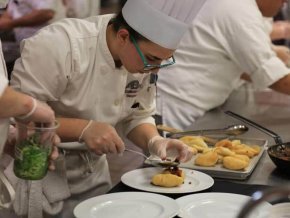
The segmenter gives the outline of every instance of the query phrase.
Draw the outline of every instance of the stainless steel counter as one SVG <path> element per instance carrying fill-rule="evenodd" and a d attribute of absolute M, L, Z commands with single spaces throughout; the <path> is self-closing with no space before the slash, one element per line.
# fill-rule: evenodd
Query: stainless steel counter
<path fill-rule="evenodd" d="M 242 122 L 224 114 L 224 111 L 230 110 L 258 123 L 275 132 L 281 136 L 284 141 L 290 141 L 290 106 L 281 105 L 280 106 L 268 104 L 257 104 L 252 91 L 248 89 L 240 89 L 240 90 L 232 94 L 229 99 L 224 105 L 205 114 L 205 116 L 201 118 L 193 125 L 187 128 L 189 129 L 222 128 L 235 123 L 236 124 Z M 290 187 L 290 174 L 284 174 L 278 171 L 275 166 L 269 158 L 266 152 L 265 152 L 253 173 L 249 177 L 246 181 L 235 181 L 233 182 L 248 184 L 256 184 L 276 186 L 286 185 Z M 60 218 L 67 218 L 73 217 L 72 212 L 75 205 L 86 199 L 94 196 L 93 192 L 73 197 L 67 200 L 62 214 L 49 217 Z M 257 130 L 249 126 L 249 131 L 243 135 L 243 137 L 267 139 L 270 145 L 275 143 L 272 138 Z M 0 218 L 19 218 L 12 213 L 0 211 Z M 286 96 L 284 100 L 289 100 Z M 288 104 L 290 105 L 290 99 Z"/>
<path fill-rule="evenodd" d="M 195 122 L 193 126 L 187 127 L 190 129 L 222 128 L 232 124 L 237 124 L 242 122 L 225 114 L 224 111 L 230 110 L 247 118 L 271 130 L 281 136 L 284 142 L 290 141 L 290 105 L 290 100 L 288 96 L 277 95 L 281 100 L 289 101 L 289 105 L 286 101 L 284 104 L 277 105 L 273 104 L 274 99 L 270 99 L 262 104 L 256 102 L 254 92 L 250 89 L 244 89 L 242 88 L 232 94 L 226 103 L 222 106 L 206 113 L 204 116 Z M 290 173 L 279 172 L 276 167 L 268 156 L 266 151 L 263 156 L 251 176 L 245 181 L 234 181 L 249 184 L 260 184 L 276 186 L 282 186 L 280 185 L 290 186 Z M 249 128 L 249 131 L 243 135 L 243 137 L 267 139 L 269 145 L 275 144 L 273 138 L 258 130 L 246 124 Z M 269 97 L 269 93 L 265 93 L 265 97 Z M 272 94 L 273 98 L 275 98 L 276 94 Z"/>

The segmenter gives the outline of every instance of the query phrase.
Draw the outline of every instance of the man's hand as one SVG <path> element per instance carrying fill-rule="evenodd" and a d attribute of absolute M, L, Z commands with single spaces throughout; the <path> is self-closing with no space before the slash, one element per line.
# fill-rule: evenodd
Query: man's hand
<path fill-rule="evenodd" d="M 110 153 L 121 153 L 124 151 L 125 147 L 124 143 L 117 133 L 115 129 L 110 125 L 106 123 L 91 121 L 92 122 L 90 126 L 83 132 L 82 139 L 88 145 L 89 149 L 93 151 L 98 155 L 100 155 Z"/>
<path fill-rule="evenodd" d="M 176 139 L 167 139 L 160 136 L 155 136 L 148 142 L 148 147 L 150 154 L 155 155 L 161 158 L 162 159 L 166 159 L 167 157 L 171 157 L 176 158 L 181 162 L 185 162 L 191 159 L 193 155 L 193 153 L 189 150 L 188 146 L 181 141 Z"/>
<path fill-rule="evenodd" d="M 4 148 L 4 152 L 14 158 L 14 154 L 15 146 L 16 142 L 17 132 L 16 128 L 14 126 L 10 125 L 9 134 Z M 49 168 L 50 170 L 54 170 L 55 168 L 54 162 L 58 157 L 59 155 L 57 146 L 60 142 L 60 138 L 56 135 L 54 135 L 52 149 L 50 156 L 49 164 Z"/>
<path fill-rule="evenodd" d="M 49 170 L 53 170 L 51 171 L 55 170 L 55 168 L 54 161 L 58 158 L 59 154 L 57 146 L 60 142 L 60 138 L 56 135 L 55 134 L 53 141 L 53 145 L 52 150 L 50 156 L 49 166 Z"/>

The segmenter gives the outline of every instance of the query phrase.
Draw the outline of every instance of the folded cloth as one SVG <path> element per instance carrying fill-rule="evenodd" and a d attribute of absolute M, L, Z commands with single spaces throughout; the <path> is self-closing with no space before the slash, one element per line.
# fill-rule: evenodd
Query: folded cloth
<path fill-rule="evenodd" d="M 2 154 L 0 157 L 0 210 L 2 209 L 6 209 L 11 208 L 13 202 L 15 198 L 15 191 L 13 187 L 8 180 L 4 174 L 4 169 L 8 166 L 11 161 L 12 157 L 3 153 Z"/>
<path fill-rule="evenodd" d="M 28 218 L 42 218 L 44 210 L 47 214 L 54 215 L 58 213 L 62 210 L 63 206 L 63 200 L 70 197 L 70 192 L 67 181 L 65 170 L 65 166 L 64 157 L 61 155 L 55 163 L 56 167 L 56 170 L 52 172 L 50 170 L 47 174 L 42 180 L 31 181 L 25 180 L 20 179 L 15 176 L 13 172 L 13 160 L 9 165 L 4 172 L 6 176 L 10 182 L 13 186 L 16 192 L 15 200 L 13 204 L 13 207 L 16 214 L 22 216 L 28 216 Z"/>
<path fill-rule="evenodd" d="M 8 180 L 5 176 L 0 169 L 0 209 L 3 208 L 7 209 L 11 207 L 13 200 L 14 202 L 15 195 L 15 191 L 11 184 L 10 184 Z"/>

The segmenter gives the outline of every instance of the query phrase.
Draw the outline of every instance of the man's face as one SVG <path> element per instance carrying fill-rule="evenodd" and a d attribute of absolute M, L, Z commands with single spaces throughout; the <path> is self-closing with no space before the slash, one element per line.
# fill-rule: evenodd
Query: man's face
<path fill-rule="evenodd" d="M 146 60 L 148 64 L 156 65 L 160 65 L 163 60 L 166 60 L 171 58 L 173 54 L 173 50 L 167 49 L 160 46 L 154 43 L 148 41 L 144 41 L 142 40 L 137 42 L 139 48 Z M 121 61 L 124 66 L 129 72 L 134 73 L 149 73 L 149 71 L 145 71 L 144 68 L 144 63 L 132 41 L 128 41 L 127 45 L 122 49 L 124 49 L 120 56 Z M 150 71 L 152 73 L 157 73 L 159 69 L 157 68 Z"/>
<path fill-rule="evenodd" d="M 279 11 L 283 5 L 283 4 L 287 2 L 287 0 L 256 0 L 258 6 L 263 16 L 268 17 L 272 17 L 276 15 Z"/>

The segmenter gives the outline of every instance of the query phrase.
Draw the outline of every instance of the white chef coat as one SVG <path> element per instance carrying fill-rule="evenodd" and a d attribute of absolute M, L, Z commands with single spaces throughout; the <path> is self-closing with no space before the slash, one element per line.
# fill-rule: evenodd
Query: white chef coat
<path fill-rule="evenodd" d="M 163 116 L 163 120 L 164 124 L 183 129 L 190 125 L 207 111 L 221 105 L 229 96 L 232 91 L 240 85 L 240 77 L 243 72 L 249 73 L 253 82 L 253 86 L 257 89 L 263 89 L 269 86 L 289 73 L 290 71 L 271 49 L 271 41 L 269 37 L 268 30 L 265 26 L 265 21 L 254 0 L 232 1 L 234 0 L 208 0 L 194 21 L 189 32 L 184 36 L 179 47 L 174 55 L 177 63 L 171 67 L 165 68 L 160 71 L 157 86 L 158 89 L 157 108 L 158 113 Z"/>
<path fill-rule="evenodd" d="M 66 17 L 66 10 L 61 0 L 11 0 L 9 2 L 7 11 L 9 14 L 13 19 L 17 19 L 24 16 L 25 15 L 32 12 L 33 10 L 48 9 L 53 10 L 55 13 L 53 18 L 46 23 L 40 25 L 28 27 L 20 27 L 14 28 L 15 37 L 18 42 L 19 42 L 23 39 L 27 38 L 31 36 L 37 31 L 41 28 L 49 24 Z"/>
<path fill-rule="evenodd" d="M 2 51 L 2 45 L 0 40 L 0 99 L 4 91 L 8 85 L 7 72 L 5 62 Z M 4 119 L 0 119 L 0 158 L 3 151 L 4 146 L 7 139 L 9 127 L 9 119 L 7 118 L 2 118 Z M 1 108 L 1 104 L 0 106 Z"/>
<path fill-rule="evenodd" d="M 65 19 L 61 21 L 50 25 L 44 28 L 31 38 L 22 41 L 21 50 L 21 58 L 16 61 L 13 73 L 11 84 L 14 88 L 18 89 L 39 99 L 48 103 L 55 111 L 58 116 L 78 118 L 108 123 L 114 126 L 121 126 L 125 136 L 134 128 L 143 123 L 155 123 L 151 115 L 155 113 L 155 105 L 154 101 L 156 88 L 154 84 L 150 84 L 150 75 L 142 74 L 131 74 L 124 67 L 116 68 L 115 64 L 106 42 L 106 29 L 109 21 L 114 15 L 102 15 L 104 16 L 91 17 L 85 20 L 79 19 Z M 108 168 L 106 160 L 103 155 L 100 159 L 95 155 L 96 162 L 94 167 L 95 171 L 92 175 L 90 181 L 83 176 L 70 174 L 75 178 L 70 179 L 71 191 L 78 192 L 84 191 L 96 186 L 96 184 L 103 184 L 109 181 Z M 77 167 L 85 168 L 77 162 L 69 160 L 67 163 L 69 171 Z"/>

